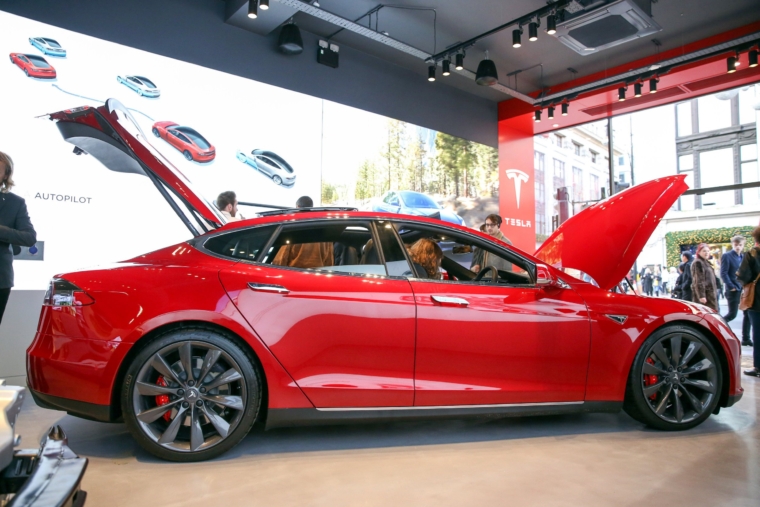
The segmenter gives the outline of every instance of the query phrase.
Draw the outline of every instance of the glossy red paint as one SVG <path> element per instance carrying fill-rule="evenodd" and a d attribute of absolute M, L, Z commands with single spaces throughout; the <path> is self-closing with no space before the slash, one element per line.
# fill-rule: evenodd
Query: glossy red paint
<path fill-rule="evenodd" d="M 200 139 L 194 140 L 192 137 L 181 131 L 182 126 L 170 121 L 154 122 L 153 129 L 154 135 L 166 141 L 172 146 L 187 156 L 187 153 L 191 155 L 192 160 L 199 162 L 209 162 L 215 159 L 215 147 L 209 143 L 207 147 Z"/>
<path fill-rule="evenodd" d="M 664 215 L 679 196 L 687 189 L 684 175 L 666 177 L 640 184 L 623 193 L 618 194 L 585 209 L 559 227 L 537 250 L 536 257 L 559 269 L 574 268 L 590 275 L 602 289 L 611 289 L 624 278 Z"/>
<path fill-rule="evenodd" d="M 220 272 L 220 278 L 233 302 L 316 407 L 412 407 L 414 395 L 415 308 L 414 298 L 408 280 L 383 277 L 340 276 L 324 272 L 241 263 Z M 288 290 L 287 294 L 252 291 L 247 283 L 277 284 Z"/>
<path fill-rule="evenodd" d="M 45 79 L 55 79 L 57 75 L 55 68 L 46 61 L 43 57 L 36 55 L 28 55 L 20 53 L 10 53 L 10 59 L 11 63 L 17 65 L 29 77 Z"/>
<path fill-rule="evenodd" d="M 590 340 L 590 328 L 587 307 L 575 291 L 553 288 L 498 287 L 474 284 L 453 284 L 441 281 L 412 280 L 417 307 L 417 354 L 415 376 L 416 393 L 414 405 L 463 405 L 582 401 L 584 396 Z M 443 306 L 431 296 L 447 296 L 464 301 L 460 307 Z"/>

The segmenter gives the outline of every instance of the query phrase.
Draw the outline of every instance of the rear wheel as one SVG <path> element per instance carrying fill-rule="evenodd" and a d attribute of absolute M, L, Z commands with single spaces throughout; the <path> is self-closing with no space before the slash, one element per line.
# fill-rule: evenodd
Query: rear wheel
<path fill-rule="evenodd" d="M 273 182 L 278 185 L 282 185 L 282 180 L 280 176 L 276 175 L 275 174 L 272 178 Z"/>
<path fill-rule="evenodd" d="M 29 74 L 28 69 L 24 69 L 24 74 L 25 72 L 26 77 L 29 77 Z"/>
<path fill-rule="evenodd" d="M 192 161 L 193 159 L 192 155 L 188 150 L 184 150 L 186 151 L 183 151 L 183 154 L 188 161 Z"/>
<path fill-rule="evenodd" d="M 633 418 L 650 426 L 664 430 L 685 430 L 701 424 L 717 408 L 722 384 L 722 371 L 717 354 L 711 342 L 700 332 L 685 326 L 668 326 L 657 331 L 645 341 L 635 358 L 628 381 L 624 409 Z"/>
<path fill-rule="evenodd" d="M 121 395 L 122 410 L 128 429 L 144 449 L 162 459 L 185 462 L 206 460 L 219 456 L 233 447 L 249 432 L 255 421 L 261 405 L 261 379 L 253 359 L 230 339 L 214 332 L 203 329 L 182 329 L 170 332 L 145 347 L 135 358 L 128 369 Z"/>

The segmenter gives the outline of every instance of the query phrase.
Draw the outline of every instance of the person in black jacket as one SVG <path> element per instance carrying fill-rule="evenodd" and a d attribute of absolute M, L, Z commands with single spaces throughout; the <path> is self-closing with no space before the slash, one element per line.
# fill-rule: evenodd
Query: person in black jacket
<path fill-rule="evenodd" d="M 13 259 L 12 246 L 23 246 L 32 247 L 36 242 L 36 234 L 29 217 L 24 199 L 10 192 L 13 185 L 13 160 L 6 154 L 0 151 L 0 324 L 2 319 L 9 296 L 14 283 L 12 263 Z"/>
<path fill-rule="evenodd" d="M 683 271 L 683 275 L 681 291 L 681 299 L 688 301 L 693 301 L 692 292 L 692 275 L 691 268 L 693 260 L 693 257 L 690 251 L 682 251 Z"/>
<path fill-rule="evenodd" d="M 743 254 L 742 260 L 736 275 L 738 280 L 744 285 L 756 281 L 760 275 L 760 227 L 756 227 L 752 233 L 755 242 L 754 246 L 750 251 Z M 752 376 L 760 376 L 760 345 L 757 340 L 760 340 L 760 296 L 755 286 L 755 292 L 752 306 L 748 309 L 747 313 L 750 319 L 752 327 L 753 349 L 753 368 L 744 371 L 744 374 Z"/>

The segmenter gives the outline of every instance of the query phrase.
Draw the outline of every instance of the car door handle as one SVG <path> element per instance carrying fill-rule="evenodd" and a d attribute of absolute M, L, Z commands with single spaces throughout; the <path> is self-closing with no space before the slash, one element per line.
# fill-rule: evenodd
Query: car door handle
<path fill-rule="evenodd" d="M 431 299 L 442 306 L 465 307 L 469 306 L 469 302 L 465 299 L 458 297 L 444 296 L 432 295 Z"/>
<path fill-rule="evenodd" d="M 271 292 L 283 294 L 287 294 L 291 291 L 280 285 L 256 283 L 250 282 L 247 285 L 251 290 L 265 292 Z"/>

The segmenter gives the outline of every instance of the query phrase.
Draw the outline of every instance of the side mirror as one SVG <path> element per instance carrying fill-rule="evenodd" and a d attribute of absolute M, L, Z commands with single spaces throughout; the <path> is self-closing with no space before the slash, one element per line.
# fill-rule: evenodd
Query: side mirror
<path fill-rule="evenodd" d="M 540 287 L 557 286 L 556 280 L 549 270 L 548 266 L 541 264 L 536 264 L 536 285 Z"/>

